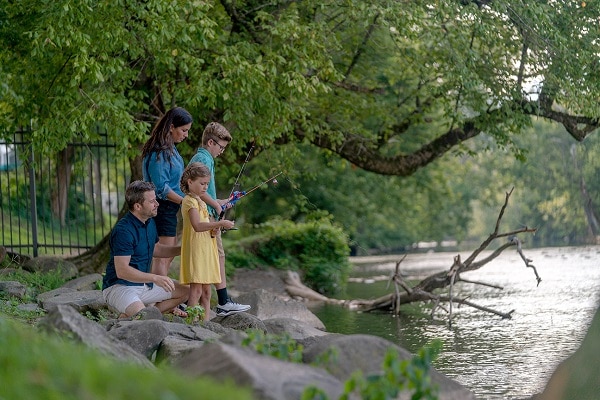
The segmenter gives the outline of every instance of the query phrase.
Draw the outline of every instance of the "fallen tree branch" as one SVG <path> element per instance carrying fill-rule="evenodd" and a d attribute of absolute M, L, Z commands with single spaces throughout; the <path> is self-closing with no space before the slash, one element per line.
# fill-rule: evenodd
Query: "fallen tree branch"
<path fill-rule="evenodd" d="M 507 232 L 500 232 L 500 225 L 514 187 L 506 195 L 495 224 L 494 231 L 462 262 L 460 254 L 454 257 L 452 266 L 446 271 L 442 271 L 428 276 L 413 286 L 409 285 L 403 278 L 400 271 L 400 264 L 407 258 L 406 254 L 397 262 L 394 272 L 389 278 L 388 285 L 394 284 L 393 292 L 375 299 L 367 300 L 358 299 L 346 300 L 338 300 L 330 299 L 301 284 L 298 275 L 289 277 L 289 285 L 286 279 L 286 288 L 290 294 L 303 297 L 308 299 L 340 304 L 349 308 L 366 312 L 377 311 L 384 311 L 399 314 L 401 305 L 417 302 L 433 301 L 432 317 L 437 309 L 441 309 L 448 313 L 448 317 L 450 325 L 453 317 L 453 304 L 459 304 L 464 305 L 505 318 L 510 318 L 514 310 L 503 312 L 479 305 L 465 298 L 455 297 L 454 290 L 456 285 L 462 283 L 472 283 L 502 290 L 502 287 L 493 284 L 473 281 L 462 278 L 461 274 L 476 270 L 491 262 L 499 256 L 507 249 L 514 246 L 524 262 L 526 267 L 533 269 L 538 285 L 541 281 L 536 268 L 524 254 L 522 247 L 522 242 L 516 235 L 527 233 L 534 233 L 538 230 L 527 226 Z M 502 238 L 508 238 L 508 241 L 502 244 L 481 260 L 476 260 L 492 243 Z M 435 292 L 447 288 L 447 295 L 442 295 Z M 448 303 L 448 309 L 444 308 L 443 303 Z"/>
<path fill-rule="evenodd" d="M 485 286 L 493 288 L 500 290 L 504 290 L 502 286 L 494 285 L 489 283 L 477 281 L 468 280 L 461 277 L 460 280 L 461 282 L 474 284 L 477 285 Z"/>

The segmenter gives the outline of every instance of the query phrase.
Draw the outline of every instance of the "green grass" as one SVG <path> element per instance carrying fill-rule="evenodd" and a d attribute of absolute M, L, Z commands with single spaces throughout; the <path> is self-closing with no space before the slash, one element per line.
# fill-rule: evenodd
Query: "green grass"
<path fill-rule="evenodd" d="M 41 293 L 56 289 L 64 284 L 65 280 L 58 271 L 46 273 L 37 272 L 33 273 L 24 270 L 6 258 L 0 264 L 0 270 L 7 268 L 14 268 L 15 271 L 0 274 L 0 281 L 16 281 L 22 283 L 27 286 L 27 290 L 23 298 L 18 298 L 10 296 L 6 293 L 0 291 L 0 313 L 8 317 L 33 325 L 35 325 L 39 319 L 46 314 L 42 309 L 31 311 L 22 310 L 19 306 L 28 303 L 37 303 L 36 297 Z"/>
<path fill-rule="evenodd" d="M 250 391 L 237 387 L 232 383 L 219 383 L 207 378 L 191 378 L 183 376 L 177 371 L 168 368 L 146 369 L 138 365 L 116 361 L 70 340 L 38 332 L 33 328 L 0 316 L 0 399 L 55 399 L 59 400 L 132 399 L 140 400 L 144 399 L 187 400 L 198 398 L 209 400 L 235 399 L 244 400 L 252 398 Z"/>
<path fill-rule="evenodd" d="M 87 400 L 104 399 L 160 399 L 171 400 L 200 398 L 207 399 L 251 399 L 251 392 L 238 387 L 232 383 L 219 383 L 207 378 L 188 378 L 167 366 L 156 369 L 149 369 L 110 358 L 67 338 L 41 332 L 34 326 L 45 314 L 44 310 L 26 311 L 19 309 L 19 305 L 35 301 L 37 294 L 61 287 L 65 280 L 57 273 L 31 273 L 23 270 L 6 258 L 0 264 L 0 269 L 15 268 L 14 272 L 0 273 L 0 281 L 19 281 L 29 288 L 24 298 L 9 297 L 6 293 L 0 293 L 0 400 L 19 399 L 83 399 Z M 91 319 L 102 319 L 102 316 L 86 316 Z"/>

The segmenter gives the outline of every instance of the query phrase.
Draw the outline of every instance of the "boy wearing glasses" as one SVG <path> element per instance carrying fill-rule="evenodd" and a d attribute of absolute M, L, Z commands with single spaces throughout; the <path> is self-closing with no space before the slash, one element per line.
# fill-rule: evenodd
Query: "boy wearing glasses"
<path fill-rule="evenodd" d="M 207 191 L 201 198 L 207 205 L 211 221 L 217 221 L 221 210 L 221 206 L 227 203 L 229 199 L 217 199 L 216 193 L 215 174 L 215 158 L 221 155 L 232 139 L 230 132 L 222 125 L 216 122 L 210 122 L 205 128 L 203 132 L 201 146 L 192 158 L 189 163 L 199 162 L 207 166 L 210 171 L 210 180 Z M 217 230 L 216 237 L 219 259 L 221 279 L 221 283 L 215 285 L 218 301 L 216 312 L 217 316 L 226 316 L 232 314 L 249 310 L 250 306 L 237 303 L 232 300 L 228 295 L 226 286 L 225 257 L 221 236 L 221 231 Z"/>

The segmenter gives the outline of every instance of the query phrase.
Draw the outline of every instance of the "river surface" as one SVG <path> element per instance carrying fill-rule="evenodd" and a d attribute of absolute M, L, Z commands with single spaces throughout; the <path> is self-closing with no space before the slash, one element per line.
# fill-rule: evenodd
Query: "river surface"
<path fill-rule="evenodd" d="M 332 305 L 321 306 L 312 310 L 324 323 L 328 331 L 346 334 L 364 333 L 383 337 L 396 343 L 414 353 L 420 348 L 437 338 L 443 341 L 443 351 L 433 365 L 438 371 L 466 386 L 480 399 L 524 399 L 542 391 L 557 364 L 573 353 L 581 343 L 597 307 L 600 291 L 600 246 L 524 249 L 525 254 L 536 268 L 542 280 L 538 287 L 533 269 L 527 268 L 515 249 L 505 250 L 503 254 L 479 270 L 463 274 L 462 278 L 502 286 L 502 290 L 470 283 L 460 283 L 455 289 L 454 296 L 468 297 L 471 302 L 506 313 L 514 310 L 511 320 L 465 306 L 454 305 L 452 327 L 448 325 L 447 314 L 438 311 L 431 320 L 431 306 L 426 304 L 402 306 L 399 318 L 385 313 L 361 313 Z M 454 255 L 460 254 L 464 261 L 470 252 L 450 253 L 409 254 L 401 264 L 401 272 L 408 281 L 417 281 L 432 273 L 450 269 Z M 389 277 L 401 255 L 374 257 L 356 257 L 352 259 L 354 265 L 353 278 Z M 338 298 L 349 298 L 373 299 L 388 293 L 394 288 L 386 288 L 387 282 L 375 279 L 374 283 L 350 282 L 346 292 Z"/>

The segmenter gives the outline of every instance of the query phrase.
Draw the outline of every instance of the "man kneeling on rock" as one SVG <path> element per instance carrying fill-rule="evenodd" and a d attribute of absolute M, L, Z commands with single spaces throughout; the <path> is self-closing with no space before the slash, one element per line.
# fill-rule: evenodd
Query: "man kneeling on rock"
<path fill-rule="evenodd" d="M 130 317 L 149 305 L 154 305 L 162 312 L 172 311 L 175 307 L 187 300 L 189 288 L 174 281 L 169 277 L 150 273 L 153 257 L 166 258 L 180 255 L 180 246 L 174 246 L 164 245 L 158 242 L 159 238 L 153 217 L 157 215 L 158 204 L 155 194 L 155 188 L 152 183 L 141 181 L 134 181 L 129 184 L 126 190 L 125 199 L 129 212 L 117 222 L 110 235 L 110 257 L 103 280 L 103 297 L 107 304 L 122 314 L 118 317 Z"/>

